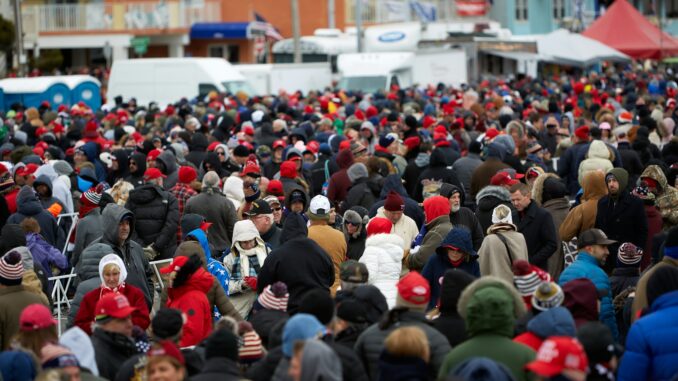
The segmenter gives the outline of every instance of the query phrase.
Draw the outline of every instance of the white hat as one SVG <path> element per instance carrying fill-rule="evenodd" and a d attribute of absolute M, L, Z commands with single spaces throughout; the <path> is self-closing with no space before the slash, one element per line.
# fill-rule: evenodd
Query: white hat
<path fill-rule="evenodd" d="M 320 216 L 329 215 L 330 209 L 331 209 L 331 205 L 327 197 L 321 195 L 317 195 L 311 199 L 309 209 L 310 213 L 314 215 Z"/>
<path fill-rule="evenodd" d="M 505 205 L 501 204 L 494 208 L 492 215 L 492 223 L 495 224 L 500 223 L 511 224 L 513 223 L 512 218 L 512 213 L 510 208 Z M 503 217 L 499 215 L 502 213 Z"/>
<path fill-rule="evenodd" d="M 252 112 L 251 117 L 252 122 L 255 123 L 259 123 L 263 119 L 264 113 L 264 112 L 260 110 L 255 110 L 257 111 Z"/>

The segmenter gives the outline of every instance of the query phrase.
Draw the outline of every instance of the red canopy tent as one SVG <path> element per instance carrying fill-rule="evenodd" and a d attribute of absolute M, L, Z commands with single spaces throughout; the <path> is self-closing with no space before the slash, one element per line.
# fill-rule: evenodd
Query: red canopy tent
<path fill-rule="evenodd" d="M 626 0 L 616 0 L 601 17 L 594 21 L 582 34 L 586 36 L 597 40 L 626 54 L 636 59 L 657 59 L 678 54 L 678 41 L 670 35 L 664 32 L 650 22 Z"/>

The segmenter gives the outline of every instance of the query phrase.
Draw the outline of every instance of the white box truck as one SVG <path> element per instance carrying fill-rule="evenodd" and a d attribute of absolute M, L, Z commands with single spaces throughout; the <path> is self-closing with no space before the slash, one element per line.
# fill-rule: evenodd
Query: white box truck
<path fill-rule="evenodd" d="M 175 102 L 183 98 L 192 99 L 197 97 L 202 98 L 212 91 L 234 94 L 241 91 L 253 96 L 254 91 L 248 83 L 245 77 L 226 60 L 218 58 L 155 58 L 151 59 L 140 59 L 118 60 L 114 61 L 109 80 L 107 96 L 110 105 L 115 97 L 121 95 L 125 101 L 134 97 L 140 105 L 145 105 L 151 102 L 156 102 L 162 107 Z"/>
<path fill-rule="evenodd" d="M 256 95 L 278 94 L 281 90 L 290 93 L 300 90 L 305 94 L 312 90 L 317 90 L 321 91 L 332 85 L 332 74 L 329 62 L 321 63 L 281 64 L 256 64 L 236 65 L 233 67 L 240 71 L 252 87 Z"/>
<path fill-rule="evenodd" d="M 462 50 L 435 50 L 422 50 L 415 52 L 389 52 L 341 54 L 338 58 L 338 65 L 340 76 L 338 87 L 347 90 L 359 90 L 365 92 L 374 92 L 382 89 L 387 91 L 393 83 L 402 87 L 435 85 L 439 83 L 457 86 L 467 82 L 467 64 L 466 53 Z"/>

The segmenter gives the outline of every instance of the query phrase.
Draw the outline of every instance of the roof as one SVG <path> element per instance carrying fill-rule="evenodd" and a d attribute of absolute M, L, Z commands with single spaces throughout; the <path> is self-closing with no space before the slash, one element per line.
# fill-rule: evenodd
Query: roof
<path fill-rule="evenodd" d="M 641 59 L 656 59 L 666 56 L 678 55 L 678 41 L 668 34 L 662 31 L 648 20 L 629 3 L 625 0 L 616 0 L 608 9 L 605 14 L 592 23 L 582 34 L 583 35 L 597 40 L 622 52 L 634 58 Z"/>
<path fill-rule="evenodd" d="M 0 80 L 0 88 L 2 88 L 4 92 L 9 94 L 14 93 L 40 93 L 45 91 L 50 87 L 57 84 L 62 84 L 66 86 L 70 89 L 73 89 L 80 84 L 86 82 L 92 82 L 99 86 L 100 86 L 100 82 L 94 77 L 86 75 L 74 75 L 70 76 L 51 76 L 24 78 L 8 78 Z"/>
<path fill-rule="evenodd" d="M 601 61 L 613 61 L 622 62 L 631 60 L 628 56 L 619 51 L 596 40 L 562 29 L 560 29 L 546 35 L 537 37 L 537 47 L 540 55 L 551 57 L 551 59 L 544 60 L 561 64 L 583 67 L 587 67 L 595 64 Z"/>

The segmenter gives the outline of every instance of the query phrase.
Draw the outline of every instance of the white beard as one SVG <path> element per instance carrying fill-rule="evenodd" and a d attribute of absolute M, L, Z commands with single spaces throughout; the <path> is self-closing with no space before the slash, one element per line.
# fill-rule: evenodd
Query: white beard
<path fill-rule="evenodd" d="M 461 205 L 456 205 L 458 206 L 452 206 L 451 209 L 452 212 L 455 213 L 459 211 L 461 207 Z"/>

